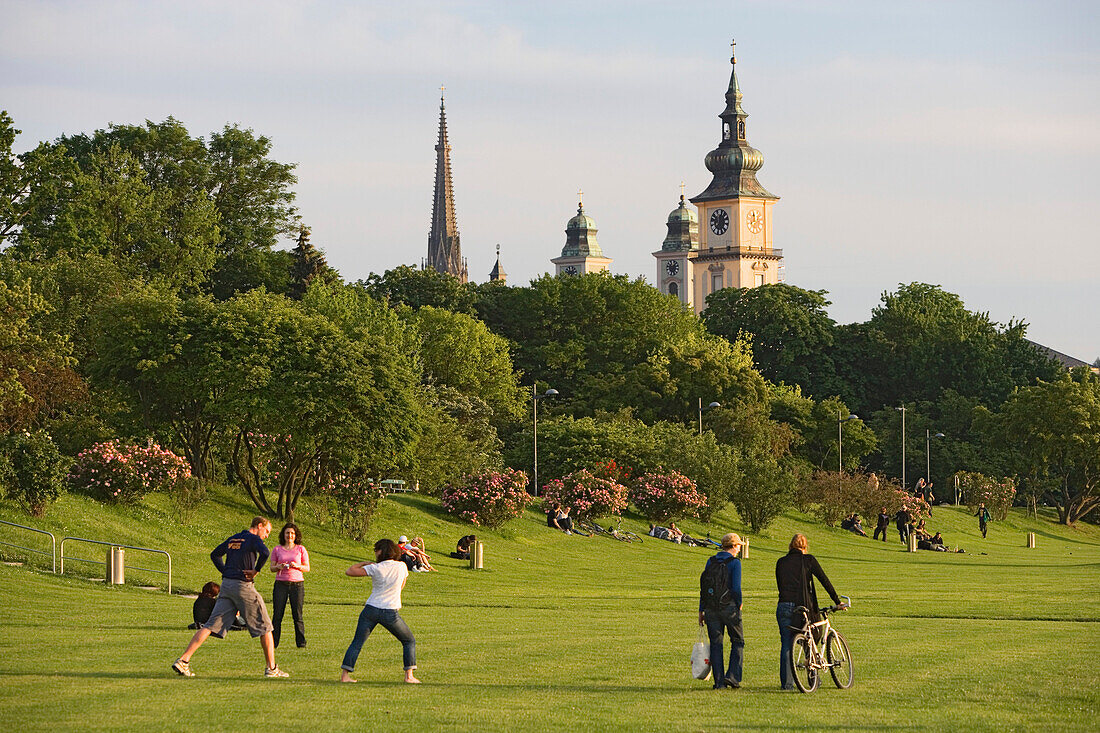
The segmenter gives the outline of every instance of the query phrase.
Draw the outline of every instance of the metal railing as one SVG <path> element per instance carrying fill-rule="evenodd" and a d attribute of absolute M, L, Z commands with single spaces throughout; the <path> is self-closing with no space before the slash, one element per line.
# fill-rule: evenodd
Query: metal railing
<path fill-rule="evenodd" d="M 52 565 L 52 571 L 57 574 L 56 545 L 57 545 L 55 536 L 50 532 L 2 520 L 0 520 L 0 524 L 14 527 L 49 536 L 51 540 L 51 550 L 48 554 L 44 551 L 11 543 L 0 541 L 0 545 L 17 548 L 34 554 L 49 555 Z"/>
<path fill-rule="evenodd" d="M 67 559 L 64 553 L 65 541 L 83 542 L 111 547 L 115 547 L 165 555 L 168 562 L 168 570 L 165 571 L 126 565 L 124 567 L 142 571 L 168 575 L 167 592 L 171 594 L 172 568 L 171 555 L 166 551 L 150 548 L 131 546 L 76 537 L 64 537 L 60 543 L 60 552 L 59 556 L 60 564 L 59 574 L 64 574 L 64 563 L 66 559 L 98 564 L 102 564 L 109 570 L 107 561 L 92 560 L 71 556 Z"/>

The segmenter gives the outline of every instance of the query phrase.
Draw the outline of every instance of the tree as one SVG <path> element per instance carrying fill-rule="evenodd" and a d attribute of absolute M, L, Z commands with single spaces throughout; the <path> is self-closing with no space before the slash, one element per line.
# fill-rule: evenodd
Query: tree
<path fill-rule="evenodd" d="M 959 296 L 922 282 L 900 285 L 896 293 L 883 293 L 882 304 L 873 310 L 871 321 L 838 330 L 835 360 L 838 376 L 849 385 L 837 391 L 858 411 L 870 413 L 886 405 L 895 406 L 904 401 L 935 401 L 944 389 L 952 389 L 964 397 L 977 397 L 987 406 L 998 406 L 1018 385 L 1033 384 L 1036 379 L 1055 380 L 1061 368 L 1024 338 L 1027 325 L 1019 321 L 1003 325 L 991 321 L 987 314 L 968 311 Z"/>
<path fill-rule="evenodd" d="M 12 286 L 0 278 L 0 434 L 39 426 L 41 420 L 62 407 L 82 400 L 86 393 L 84 383 L 72 369 L 71 346 L 64 336 L 43 327 L 43 319 L 51 310 L 45 299 L 32 290 L 30 282 L 16 280 Z"/>
<path fill-rule="evenodd" d="M 844 467 L 851 472 L 860 467 L 864 458 L 873 451 L 876 445 L 876 434 L 861 420 L 848 421 L 849 410 L 842 401 L 834 397 L 818 401 L 802 396 L 799 387 L 773 386 L 770 414 L 772 420 L 786 424 L 796 431 L 798 437 L 792 448 L 793 455 L 816 469 L 837 470 L 838 453 L 841 447 L 838 420 L 845 420 L 843 427 L 843 453 Z"/>
<path fill-rule="evenodd" d="M 365 281 L 360 281 L 360 285 L 374 298 L 387 302 L 392 306 L 403 304 L 416 310 L 425 305 L 458 313 L 473 314 L 477 297 L 472 286 L 461 283 L 456 277 L 438 272 L 431 268 L 419 269 L 403 265 L 379 275 L 372 272 Z"/>
<path fill-rule="evenodd" d="M 387 338 L 386 316 L 380 311 L 370 312 L 357 299 L 311 297 L 312 287 L 299 307 L 285 298 L 254 290 L 231 299 L 217 326 L 228 335 L 213 381 L 226 385 L 225 412 L 234 429 L 230 450 L 234 472 L 255 504 L 264 512 L 289 518 L 303 492 L 326 473 L 346 472 L 377 476 L 414 463 L 413 451 L 421 426 L 421 401 L 417 395 L 418 376 L 408 354 Z M 276 497 L 269 499 L 262 480 L 263 471 L 256 458 L 262 451 L 261 440 L 273 440 L 277 463 Z M 382 322 L 372 322 L 371 315 L 380 316 Z"/>
<path fill-rule="evenodd" d="M 771 381 L 800 386 L 807 395 L 823 396 L 834 392 L 834 372 L 831 355 L 836 325 L 825 310 L 831 303 L 826 299 L 827 291 L 810 291 L 782 283 L 752 288 L 725 288 L 707 296 L 707 306 L 701 317 L 708 331 L 734 342 L 743 334 L 750 339 L 754 362 L 763 376 Z"/>
<path fill-rule="evenodd" d="M 527 288 L 496 287 L 480 291 L 479 314 L 492 330 L 514 343 L 516 368 L 532 380 L 557 388 L 574 414 L 594 414 L 598 411 L 614 412 L 628 406 L 641 420 L 694 420 L 699 398 L 730 403 L 737 401 L 758 402 L 764 398 L 764 381 L 751 365 L 751 356 L 744 342 L 731 343 L 707 333 L 697 318 L 678 301 L 642 281 L 603 273 L 574 277 L 542 277 Z"/>
<path fill-rule="evenodd" d="M 1044 497 L 1057 508 L 1060 523 L 1072 525 L 1100 503 L 1100 381 L 1084 367 L 1053 381 L 1017 389 L 995 414 L 987 414 L 982 421 L 990 439 L 1004 441 L 1014 459 L 1019 476 L 1044 487 Z"/>
<path fill-rule="evenodd" d="M 337 281 L 340 276 L 328 265 L 323 253 L 317 250 L 310 242 L 310 231 L 309 227 L 301 226 L 296 246 L 292 251 L 293 261 L 289 293 L 292 298 L 301 299 L 307 290 L 311 282 L 318 280 L 325 283 L 332 283 Z"/>
<path fill-rule="evenodd" d="M 519 375 L 514 371 L 507 341 L 489 330 L 484 323 L 468 315 L 435 308 L 431 306 L 423 306 L 409 316 L 420 337 L 420 355 L 425 377 L 430 383 L 453 388 L 462 394 L 482 401 L 490 408 L 498 423 L 504 419 L 514 419 L 524 414 L 527 400 L 518 383 Z"/>

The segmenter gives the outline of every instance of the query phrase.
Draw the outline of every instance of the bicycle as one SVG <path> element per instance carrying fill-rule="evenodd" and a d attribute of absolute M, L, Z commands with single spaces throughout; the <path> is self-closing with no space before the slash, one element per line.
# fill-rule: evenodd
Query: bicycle
<path fill-rule="evenodd" d="M 801 614 L 805 621 L 802 627 L 789 627 L 795 632 L 790 653 L 790 663 L 796 685 L 801 692 L 808 693 L 817 689 L 822 671 L 828 669 L 836 687 L 846 689 L 851 687 L 854 681 L 852 660 L 845 638 L 829 624 L 828 613 L 845 610 L 851 606 L 851 597 L 841 596 L 845 603 L 821 609 L 822 620 L 811 624 L 809 610 L 801 605 L 795 609 L 795 614 Z M 819 645 L 818 639 L 824 640 Z"/>
<path fill-rule="evenodd" d="M 602 529 L 599 525 L 591 521 L 583 519 L 573 519 L 573 534 L 590 537 L 596 534 L 606 534 L 606 531 Z"/>

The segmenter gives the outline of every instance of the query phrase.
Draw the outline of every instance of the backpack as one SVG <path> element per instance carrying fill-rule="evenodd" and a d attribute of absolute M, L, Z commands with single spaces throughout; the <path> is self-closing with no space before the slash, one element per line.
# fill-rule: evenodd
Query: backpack
<path fill-rule="evenodd" d="M 716 611 L 731 603 L 731 596 L 729 563 L 736 558 L 731 557 L 723 560 L 710 559 L 700 577 L 700 592 L 704 607 Z"/>

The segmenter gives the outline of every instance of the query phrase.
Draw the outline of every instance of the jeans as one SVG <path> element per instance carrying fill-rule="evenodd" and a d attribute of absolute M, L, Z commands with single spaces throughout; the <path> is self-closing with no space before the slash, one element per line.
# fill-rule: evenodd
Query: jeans
<path fill-rule="evenodd" d="M 888 525 L 877 525 L 873 538 L 873 539 L 877 540 L 881 532 L 881 534 L 883 543 L 887 541 L 887 533 Z"/>
<path fill-rule="evenodd" d="M 274 584 L 273 599 L 274 611 L 273 622 L 273 641 L 276 648 L 280 645 L 281 627 L 288 599 L 290 603 L 294 625 L 296 646 L 301 647 L 307 646 L 304 631 L 303 609 L 304 597 L 304 581 L 282 581 L 276 580 Z"/>
<path fill-rule="evenodd" d="M 907 524 L 898 524 L 897 528 L 902 543 L 906 543 L 908 538 L 909 532 L 909 528 Z"/>
<path fill-rule="evenodd" d="M 776 617 L 780 632 L 781 638 L 780 665 L 780 673 L 781 685 L 783 689 L 793 689 L 794 685 L 793 671 L 790 665 L 790 656 L 793 644 L 794 632 L 789 628 L 794 622 L 794 611 L 798 604 L 791 602 L 778 602 L 776 612 Z"/>
<path fill-rule="evenodd" d="M 349 672 L 354 671 L 354 667 L 363 645 L 376 625 L 380 624 L 402 643 L 404 670 L 416 668 L 416 650 L 415 639 L 408 626 L 395 609 L 380 609 L 367 604 L 360 613 L 354 637 L 345 654 L 341 668 Z"/>
<path fill-rule="evenodd" d="M 742 679 L 744 639 L 740 609 L 732 608 L 719 611 L 708 609 L 704 610 L 704 620 L 707 628 L 710 647 L 710 657 L 712 670 L 714 674 L 715 687 L 722 687 L 730 683 L 740 684 Z M 723 669 L 723 635 L 729 633 L 731 646 L 728 666 Z"/>

